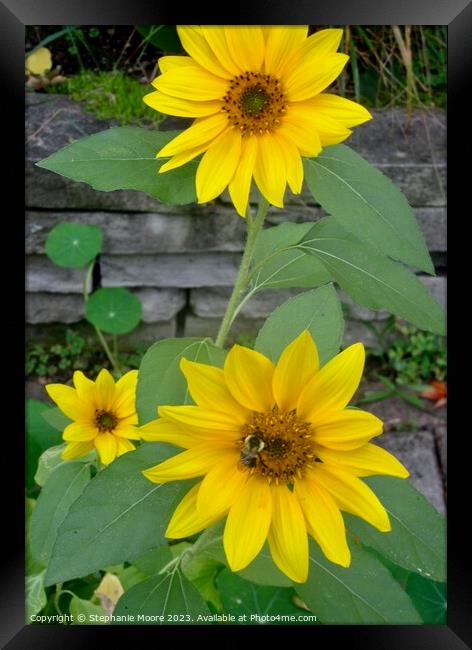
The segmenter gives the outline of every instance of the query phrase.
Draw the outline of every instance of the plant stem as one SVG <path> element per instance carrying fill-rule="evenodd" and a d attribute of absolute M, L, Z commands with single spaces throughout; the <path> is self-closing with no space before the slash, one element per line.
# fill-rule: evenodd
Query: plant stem
<path fill-rule="evenodd" d="M 242 259 L 234 287 L 225 312 L 215 343 L 217 347 L 223 348 L 228 333 L 235 316 L 240 300 L 241 294 L 245 287 L 257 237 L 261 229 L 270 204 L 263 198 L 261 198 L 255 218 L 252 220 L 248 206 L 247 229 L 247 237 Z"/>

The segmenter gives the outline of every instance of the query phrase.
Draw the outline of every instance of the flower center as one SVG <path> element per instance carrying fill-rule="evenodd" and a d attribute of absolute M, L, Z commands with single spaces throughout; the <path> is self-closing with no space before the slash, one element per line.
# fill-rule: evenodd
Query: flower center
<path fill-rule="evenodd" d="M 275 406 L 270 413 L 263 414 L 254 412 L 250 421 L 244 425 L 241 431 L 242 437 L 237 443 L 241 450 L 240 463 L 241 467 L 267 478 L 270 484 L 271 480 L 292 483 L 295 477 L 302 478 L 304 468 L 315 461 L 315 456 L 311 424 L 300 419 L 294 410 L 289 412 L 282 412 Z"/>
<path fill-rule="evenodd" d="M 101 432 L 111 432 L 116 426 L 118 422 L 118 418 L 114 414 L 109 412 L 102 409 L 97 409 L 95 412 L 95 423 L 100 433 Z"/>
<path fill-rule="evenodd" d="M 286 104 L 279 80 L 266 74 L 247 72 L 232 79 L 230 83 L 230 87 L 223 99 L 224 105 L 222 110 L 227 113 L 229 122 L 240 129 L 243 135 L 261 134 L 274 130 L 280 123 L 281 117 L 286 109 Z"/>

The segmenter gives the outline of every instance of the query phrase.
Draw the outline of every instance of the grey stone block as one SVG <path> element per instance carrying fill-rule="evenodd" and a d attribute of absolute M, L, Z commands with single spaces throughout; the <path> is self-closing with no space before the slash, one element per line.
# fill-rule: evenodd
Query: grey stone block
<path fill-rule="evenodd" d="M 27 257 L 26 264 L 26 290 L 32 292 L 71 293 L 82 293 L 83 279 L 83 269 L 60 268 L 55 265 L 45 256 L 32 255 Z"/>
<path fill-rule="evenodd" d="M 186 299 L 185 292 L 180 290 L 166 289 L 156 289 L 148 288 L 135 290 L 133 292 L 141 301 L 143 310 L 142 315 L 142 321 L 146 324 L 152 324 L 172 319 L 186 304 Z"/>
<path fill-rule="evenodd" d="M 259 330 L 264 323 L 264 319 L 250 319 L 240 316 L 235 321 L 227 338 L 226 345 L 230 345 L 236 341 L 246 344 L 252 343 L 250 339 L 255 338 Z M 208 337 L 215 338 L 221 324 L 221 318 L 208 318 L 198 317 L 188 313 L 185 320 L 185 325 L 184 336 Z"/>
<path fill-rule="evenodd" d="M 149 346 L 156 341 L 163 338 L 174 338 L 177 332 L 176 327 L 176 318 L 163 321 L 151 323 L 142 323 L 132 332 L 126 335 L 120 336 L 119 341 L 119 349 L 123 351 L 134 350 L 138 344 L 142 344 Z"/>
<path fill-rule="evenodd" d="M 102 286 L 145 287 L 167 287 L 188 288 L 208 286 L 233 286 L 240 260 L 240 255 L 233 253 L 204 253 L 195 255 L 187 254 L 144 256 L 102 256 L 101 263 Z"/>
<path fill-rule="evenodd" d="M 445 483 L 447 478 L 447 429 L 446 425 L 437 425 L 434 430 L 436 442 L 440 460 L 441 465 L 441 469 L 444 477 Z"/>
<path fill-rule="evenodd" d="M 84 308 L 82 296 L 75 294 L 61 294 L 38 292 L 38 293 L 26 293 L 26 322 L 30 324 L 47 323 L 51 323 L 58 322 L 67 324 L 77 322 L 84 318 Z"/>
<path fill-rule="evenodd" d="M 412 433 L 385 433 L 372 441 L 383 447 L 392 453 L 403 463 L 410 473 L 410 479 L 413 484 L 433 505 L 440 512 L 445 514 L 444 490 L 436 453 L 434 437 L 430 431 L 420 431 Z"/>
<path fill-rule="evenodd" d="M 446 277 L 442 276 L 418 276 L 421 281 L 427 288 L 440 305 L 445 309 L 446 308 L 447 294 L 447 281 Z"/>

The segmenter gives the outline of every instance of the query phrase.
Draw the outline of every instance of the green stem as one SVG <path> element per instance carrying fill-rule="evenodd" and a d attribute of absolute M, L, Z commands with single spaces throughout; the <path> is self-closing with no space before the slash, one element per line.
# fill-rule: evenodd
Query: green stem
<path fill-rule="evenodd" d="M 235 316 L 241 298 L 241 294 L 245 287 L 257 237 L 261 229 L 270 204 L 263 197 L 259 203 L 257 213 L 253 221 L 248 208 L 247 233 L 247 238 L 240 267 L 237 276 L 235 284 L 230 298 L 215 342 L 216 346 L 223 348 L 228 333 Z"/>

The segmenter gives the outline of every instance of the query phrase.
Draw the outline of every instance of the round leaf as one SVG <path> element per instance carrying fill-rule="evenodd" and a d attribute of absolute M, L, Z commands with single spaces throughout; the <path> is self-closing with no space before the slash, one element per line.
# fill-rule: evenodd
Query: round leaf
<path fill-rule="evenodd" d="M 93 293 L 90 297 L 86 305 L 86 316 L 87 320 L 104 332 L 112 334 L 124 334 L 130 332 L 135 329 L 141 319 L 142 309 L 140 300 L 129 291 L 122 288 L 102 288 Z"/>
<path fill-rule="evenodd" d="M 102 242 L 102 231 L 96 226 L 73 223 L 61 223 L 53 228 L 49 234 L 46 243 L 46 253 L 51 260 L 58 266 L 72 268 L 80 267 L 84 266 L 93 260 L 101 250 Z"/>

